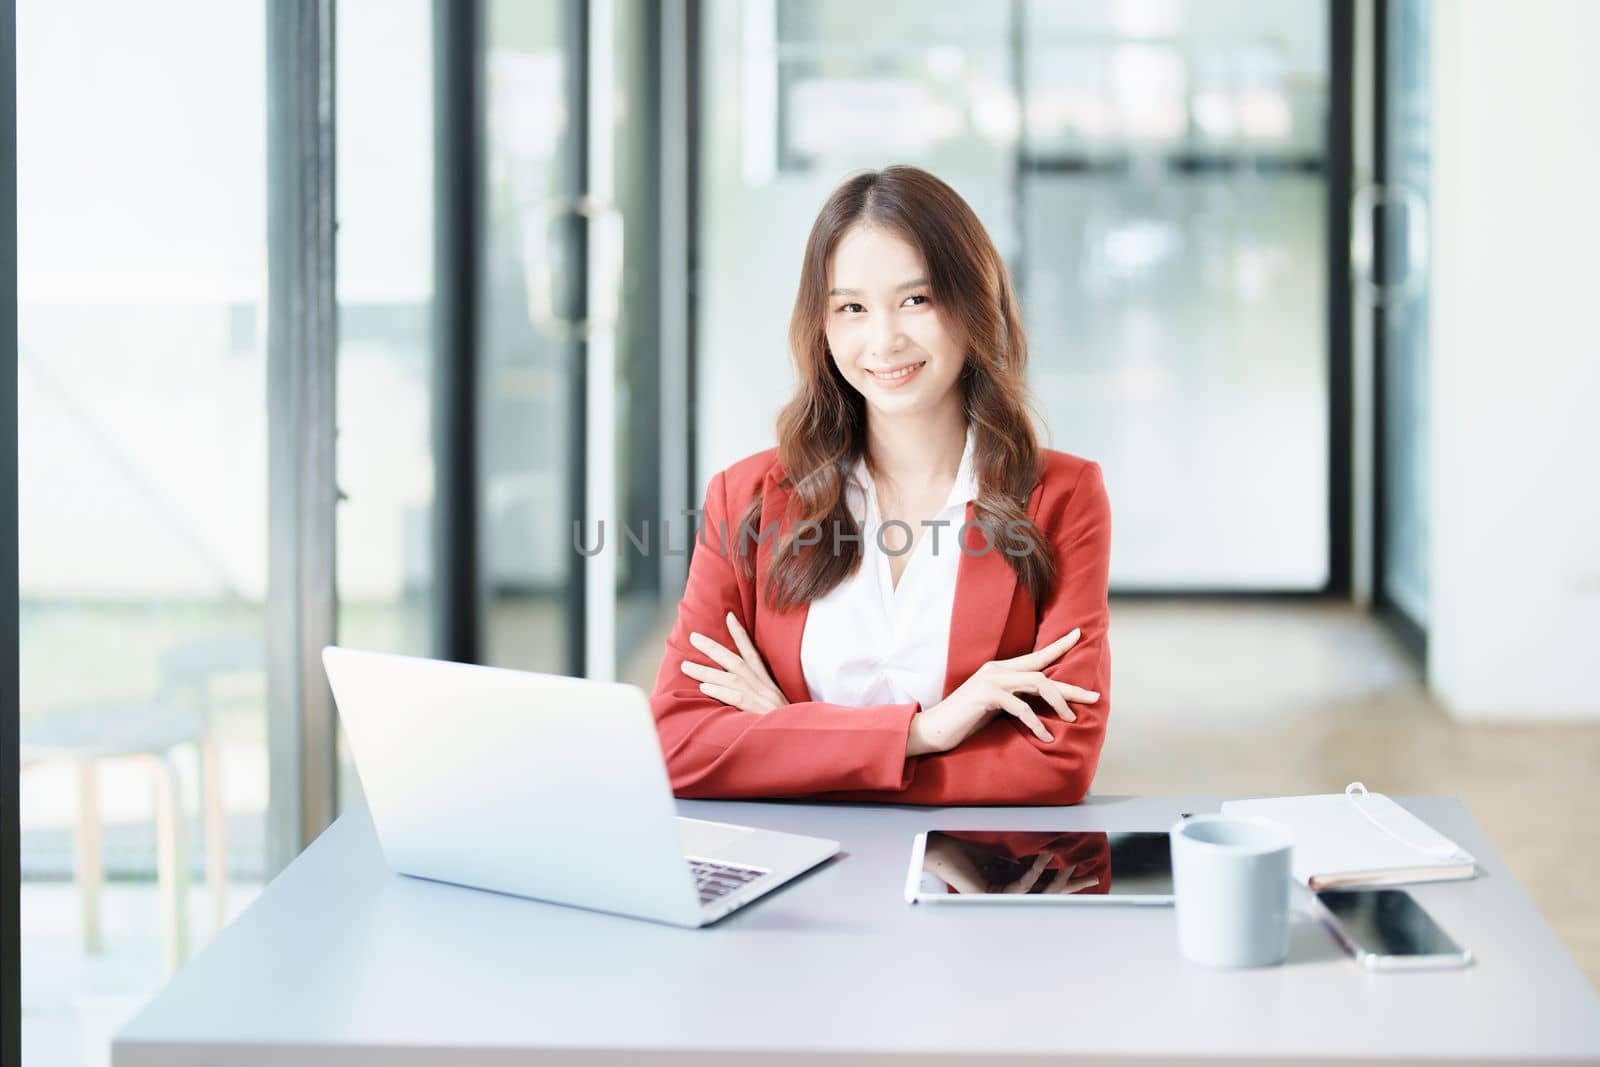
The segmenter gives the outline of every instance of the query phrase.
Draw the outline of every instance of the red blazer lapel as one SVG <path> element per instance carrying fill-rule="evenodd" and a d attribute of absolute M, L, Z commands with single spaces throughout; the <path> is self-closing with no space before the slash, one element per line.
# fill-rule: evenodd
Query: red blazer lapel
<path fill-rule="evenodd" d="M 943 694 L 947 696 L 986 662 L 996 658 L 1016 587 L 1016 573 L 1008 563 L 1002 541 L 987 547 L 983 531 L 974 525 L 965 527 L 966 552 L 959 562 L 948 646 Z M 968 502 L 964 522 L 974 523 L 974 505 Z"/>
<path fill-rule="evenodd" d="M 810 603 L 784 613 L 773 612 L 763 594 L 773 555 L 782 536 L 788 532 L 787 509 L 791 494 L 779 486 L 776 473 L 768 475 L 763 484 L 761 530 L 773 529 L 773 536 L 760 540 L 757 549 L 753 639 L 762 653 L 771 676 L 791 703 L 811 701 L 801 665 L 801 642 Z"/>

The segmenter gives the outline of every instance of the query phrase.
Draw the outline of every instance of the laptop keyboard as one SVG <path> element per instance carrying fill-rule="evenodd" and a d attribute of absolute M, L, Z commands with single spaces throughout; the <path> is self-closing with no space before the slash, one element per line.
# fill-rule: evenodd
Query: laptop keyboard
<path fill-rule="evenodd" d="M 693 871 L 700 902 L 704 904 L 711 902 L 770 872 L 764 869 L 719 863 L 690 856 L 688 860 Z"/>

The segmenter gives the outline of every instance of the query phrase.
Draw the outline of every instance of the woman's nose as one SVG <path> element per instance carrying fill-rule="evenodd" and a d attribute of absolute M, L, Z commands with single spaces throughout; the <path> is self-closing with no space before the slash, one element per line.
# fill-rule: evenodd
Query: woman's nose
<path fill-rule="evenodd" d="M 900 351 L 903 347 L 904 335 L 893 315 L 881 317 L 875 331 L 874 338 L 875 352 L 879 355 L 891 354 Z"/>

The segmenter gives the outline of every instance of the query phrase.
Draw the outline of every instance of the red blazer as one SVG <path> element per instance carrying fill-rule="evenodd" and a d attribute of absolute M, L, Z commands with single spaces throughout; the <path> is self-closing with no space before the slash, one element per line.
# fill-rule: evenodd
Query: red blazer
<path fill-rule="evenodd" d="M 1100 693 L 1094 705 L 1072 704 L 1077 722 L 1063 722 L 1035 696 L 1025 696 L 1055 740 L 1043 743 L 1011 715 L 1000 715 L 952 751 L 908 758 L 905 751 L 911 717 L 921 709 L 914 703 L 850 707 L 810 700 L 801 665 L 801 640 L 809 605 L 775 614 L 756 590 L 766 581 L 772 551 L 791 524 L 785 517 L 776 537 L 758 542 L 754 582 L 740 572 L 732 552 L 744 508 L 758 490 L 763 496 L 761 525 L 778 524 L 790 501 L 774 448 L 740 461 L 710 479 L 700 535 L 695 541 L 687 583 L 650 701 L 674 791 L 680 797 L 773 798 L 806 796 L 930 805 L 1060 805 L 1077 803 L 1087 794 L 1095 772 L 1110 708 L 1107 588 L 1111 513 L 1098 464 L 1067 454 L 1044 449 L 1043 472 L 1028 500 L 1027 514 L 1053 543 L 1058 575 L 1050 597 L 1040 605 L 1020 586 L 998 540 L 993 550 L 959 560 L 943 696 L 947 696 L 986 662 L 1024 654 L 1081 628 L 1080 640 L 1044 673 Z M 681 661 L 709 662 L 687 639 L 695 630 L 736 651 L 724 618 L 731 610 L 749 633 L 774 680 L 790 702 L 764 715 L 727 706 L 700 692 L 697 681 L 680 671 Z M 984 547 L 980 530 L 968 530 L 969 552 Z M 724 528 L 730 552 L 721 550 Z"/>

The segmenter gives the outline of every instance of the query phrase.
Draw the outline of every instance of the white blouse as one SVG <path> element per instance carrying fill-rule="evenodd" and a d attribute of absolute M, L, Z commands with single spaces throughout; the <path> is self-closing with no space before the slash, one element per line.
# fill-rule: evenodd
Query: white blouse
<path fill-rule="evenodd" d="M 802 635 L 801 664 L 811 700 L 849 706 L 917 702 L 924 711 L 942 700 L 957 573 L 962 554 L 956 538 L 969 502 L 979 495 L 973 461 L 975 434 L 970 424 L 959 470 L 944 507 L 932 521 L 948 521 L 949 525 L 923 527 L 896 586 L 891 579 L 890 558 L 877 543 L 882 522 L 875 488 L 863 459 L 856 467 L 855 482 L 845 484 L 846 502 L 862 531 L 862 561 L 857 570 L 837 587 L 811 603 Z M 903 528 L 887 539 L 893 545 L 904 540 Z M 826 532 L 818 547 L 825 550 L 832 544 Z"/>

